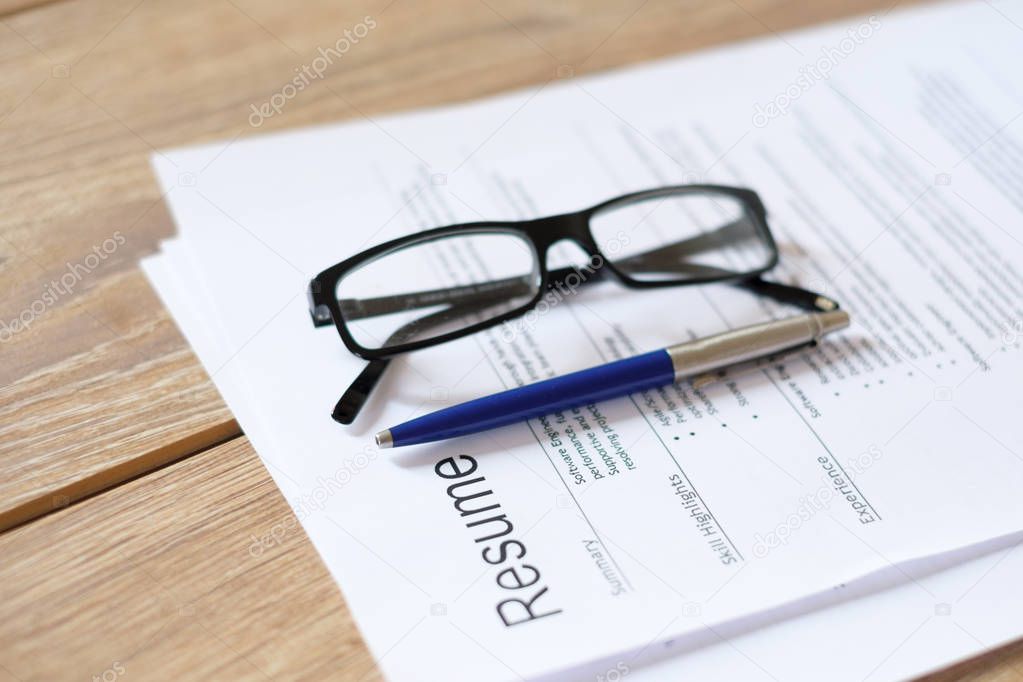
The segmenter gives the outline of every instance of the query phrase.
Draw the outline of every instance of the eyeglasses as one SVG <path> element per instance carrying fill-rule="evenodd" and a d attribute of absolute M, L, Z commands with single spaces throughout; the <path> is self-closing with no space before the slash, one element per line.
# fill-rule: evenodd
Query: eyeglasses
<path fill-rule="evenodd" d="M 629 193 L 577 212 L 523 221 L 472 222 L 431 229 L 377 245 L 322 271 L 309 285 L 310 312 L 315 327 L 334 325 L 347 349 L 370 362 L 338 402 L 332 417 L 341 423 L 351 424 L 395 355 L 447 342 L 503 323 L 532 310 L 550 289 L 581 286 L 613 277 L 629 288 L 648 288 L 726 282 L 807 310 L 833 310 L 839 306 L 833 300 L 804 289 L 763 280 L 760 276 L 778 264 L 778 250 L 767 224 L 766 210 L 757 193 L 749 189 L 712 185 L 682 185 Z M 586 265 L 548 269 L 547 256 L 553 244 L 566 240 L 576 243 L 590 258 Z"/>

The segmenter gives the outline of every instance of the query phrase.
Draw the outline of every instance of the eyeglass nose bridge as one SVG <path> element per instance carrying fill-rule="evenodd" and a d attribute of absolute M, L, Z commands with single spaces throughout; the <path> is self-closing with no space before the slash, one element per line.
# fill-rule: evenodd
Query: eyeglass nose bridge
<path fill-rule="evenodd" d="M 588 215 L 584 213 L 570 213 L 535 219 L 527 223 L 527 229 L 533 237 L 541 259 L 546 259 L 550 249 L 554 244 L 564 241 L 572 242 L 584 251 L 590 259 L 600 256 L 599 249 L 590 232 L 589 228 Z"/>

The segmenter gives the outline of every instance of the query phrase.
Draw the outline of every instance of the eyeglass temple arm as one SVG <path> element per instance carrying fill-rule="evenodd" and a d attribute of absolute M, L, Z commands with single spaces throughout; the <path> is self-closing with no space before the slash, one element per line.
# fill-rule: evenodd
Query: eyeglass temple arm
<path fill-rule="evenodd" d="M 333 420 L 346 425 L 351 424 L 364 406 L 370 394 L 391 362 L 391 358 L 379 358 L 370 361 L 345 392 L 337 403 L 332 414 Z M 469 301 L 435 312 L 403 325 L 392 332 L 383 345 L 388 346 L 400 344 L 422 329 L 440 325 L 454 316 L 461 316 L 486 307 L 490 302 L 504 300 L 504 296 L 493 295 L 485 300 Z"/>
<path fill-rule="evenodd" d="M 740 243 L 755 236 L 744 217 L 709 232 L 668 244 L 615 261 L 615 265 L 621 270 L 645 269 L 649 270 L 660 269 L 664 272 L 673 273 L 683 273 L 701 276 L 728 274 L 734 274 L 732 271 L 711 266 L 681 262 L 681 258 Z"/>
<path fill-rule="evenodd" d="M 765 280 L 759 277 L 755 277 L 734 283 L 734 285 L 748 290 L 754 293 L 768 297 L 778 302 L 792 305 L 808 311 L 828 311 L 840 309 L 839 303 L 833 299 L 813 291 L 790 285 Z"/>
<path fill-rule="evenodd" d="M 532 292 L 532 276 L 521 276 L 502 279 L 480 284 L 470 284 L 411 293 L 362 299 L 339 299 L 339 304 L 348 319 L 353 320 L 437 305 L 460 305 L 501 301 L 519 295 Z M 549 271 L 548 289 L 564 283 L 571 274 L 579 275 L 582 282 L 603 277 L 603 271 L 587 269 L 584 277 L 581 269 L 567 267 Z M 313 310 L 313 326 L 320 327 L 333 324 L 328 312 L 323 315 Z"/>
<path fill-rule="evenodd" d="M 826 311 L 838 309 L 839 305 L 835 300 L 812 291 L 755 277 L 735 283 L 739 287 L 780 302 L 790 304 L 805 310 L 815 310 Z M 335 407 L 332 415 L 335 420 L 343 424 L 351 424 L 359 413 L 390 363 L 391 358 L 381 358 L 370 361 L 345 392 Z M 398 328 L 388 339 L 385 345 L 393 345 L 399 343 L 419 329 L 442 323 L 454 310 L 450 308 L 432 314 Z M 576 271 L 573 267 L 551 271 L 550 286 L 554 287 Z M 464 314 L 464 308 L 485 307 L 481 302 L 463 306 L 457 314 Z M 595 279 L 599 279 L 603 274 L 597 274 Z M 582 283 L 594 280 L 586 279 Z"/>
<path fill-rule="evenodd" d="M 345 392 L 335 407 L 332 416 L 338 422 L 347 425 L 352 423 L 366 403 L 371 392 L 379 382 L 390 363 L 392 358 L 381 358 L 370 361 Z M 802 309 L 826 311 L 838 309 L 839 305 L 836 301 L 818 293 L 797 287 L 769 281 L 756 277 L 735 283 L 735 285 L 780 302 L 794 305 Z M 442 321 L 442 317 L 446 318 L 452 309 L 447 309 L 402 326 L 389 336 L 386 345 L 398 344 L 422 326 L 431 326 Z M 556 286 L 555 280 L 562 281 L 575 270 L 570 267 L 551 272 L 551 286 Z M 430 318 L 437 318 L 435 322 Z"/>

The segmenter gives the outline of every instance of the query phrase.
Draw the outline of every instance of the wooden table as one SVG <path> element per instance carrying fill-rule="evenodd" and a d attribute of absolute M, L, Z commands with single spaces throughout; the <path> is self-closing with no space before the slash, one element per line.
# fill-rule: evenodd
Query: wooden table
<path fill-rule="evenodd" d="M 300 7 L 268 0 L 66 0 L 0 0 L 0 275 L 0 628 L 0 679 L 233 678 L 372 678 L 380 676 L 351 621 L 342 597 L 218 394 L 135 265 L 174 231 L 147 163 L 152 149 L 251 134 L 250 105 L 265 100 L 326 45 L 369 14 L 379 23 L 373 34 L 260 128 L 260 132 L 472 98 L 546 80 L 567 68 L 579 74 L 860 13 L 886 11 L 890 0 L 820 0 L 810 4 L 772 0 L 524 3 L 517 0 L 392 0 L 305 3 Z M 1012 645 L 942 673 L 933 679 L 1023 680 L 1023 644 Z M 290 529 L 275 546 L 252 552 L 252 540 L 282 523 Z"/>

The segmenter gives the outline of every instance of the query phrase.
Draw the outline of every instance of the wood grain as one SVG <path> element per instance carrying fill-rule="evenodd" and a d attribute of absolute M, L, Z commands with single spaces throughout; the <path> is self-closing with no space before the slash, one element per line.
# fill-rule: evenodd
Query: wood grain
<path fill-rule="evenodd" d="M 121 669 L 126 679 L 380 679 L 372 659 L 358 635 L 341 595 L 285 502 L 245 439 L 238 438 L 0 535 L 0 681 L 86 679 Z M 928 678 L 928 682 L 964 680 L 999 682 L 1023 679 L 1023 643 L 1017 643 Z"/>
<path fill-rule="evenodd" d="M 775 0 L 528 3 L 522 0 L 375 1 L 282 3 L 261 0 L 161 2 L 157 0 L 0 0 L 0 283 L 0 323 L 9 324 L 28 310 L 29 327 L 0 340 L 0 529 L 38 517 L 0 536 L 0 679 L 90 678 L 118 665 L 143 678 L 359 678 L 377 675 L 334 585 L 302 532 L 295 528 L 278 544 L 253 557 L 250 542 L 290 517 L 286 506 L 244 439 L 202 450 L 237 433 L 237 426 L 134 264 L 174 230 L 147 164 L 152 150 L 460 100 L 545 81 L 567 70 L 580 74 L 859 13 L 887 10 L 891 0 L 822 0 L 811 4 Z M 368 14 L 379 24 L 366 40 L 256 131 L 248 124 L 249 109 L 280 89 L 296 70 Z M 932 679 L 1023 680 L 1023 643 L 944 671 Z M 125 240 L 35 314 L 51 283 L 87 264 L 87 258 L 119 233 Z"/>
<path fill-rule="evenodd" d="M 120 667 L 124 679 L 294 679 L 376 679 L 375 667 L 352 622 L 341 595 L 283 499 L 245 439 L 240 438 L 0 535 L 0 679 L 31 680 L 89 679 Z M 274 531 L 274 542 L 253 545 L 253 541 Z"/>
<path fill-rule="evenodd" d="M 38 7 L 59 0 L 0 0 L 0 17 L 7 15 L 12 14 L 34 7 Z"/>
<path fill-rule="evenodd" d="M 43 369 L 27 373 L 0 390 L 0 529 L 13 526 L 240 433 L 238 427 L 191 352 L 185 348 L 175 327 L 150 292 L 142 275 L 131 270 L 105 277 L 90 295 L 48 312 L 47 323 L 72 336 L 87 335 L 91 329 L 100 336 L 110 327 L 108 339 L 98 339 L 89 347 L 78 349 L 67 343 L 68 356 L 50 358 Z M 14 344 L 31 346 L 24 353 L 47 351 L 31 347 L 46 332 L 41 328 L 29 328 Z M 132 306 L 144 296 L 154 299 L 150 308 Z"/>
<path fill-rule="evenodd" d="M 148 173 L 147 149 L 125 127 L 79 95 L 66 67 L 72 59 L 84 57 L 110 27 L 110 14 L 98 11 L 91 32 L 73 22 L 53 31 L 53 38 L 68 37 L 69 45 L 54 49 L 27 18 L 58 15 L 65 3 L 6 18 L 0 28 L 0 58 L 6 63 L 0 73 L 0 200 L 6 208 L 0 217 L 0 354 L 0 529 L 11 526 L 239 433 L 238 427 L 136 266 L 139 257 L 155 250 L 158 240 L 173 234 L 170 217 Z M 125 135 L 135 141 L 119 151 Z"/>
<path fill-rule="evenodd" d="M 327 121 L 375 116 L 387 111 L 464 99 L 544 81 L 567 71 L 578 74 L 886 7 L 882 0 L 823 0 L 808 6 L 771 0 L 746 0 L 741 4 L 704 0 L 670 1 L 529 3 L 513 0 L 309 2 L 300 9 L 267 0 L 159 2 L 155 0 L 75 0 L 38 6 L 2 17 L 0 27 L 0 206 L 0 271 L 5 287 L 0 301 L 1 383 L 5 409 L 0 427 L 0 529 L 77 498 L 236 432 L 228 411 L 201 378 L 201 371 L 144 281 L 134 274 L 134 263 L 174 230 L 150 172 L 148 158 L 155 149 Z M 252 105 L 266 101 L 305 64 L 368 15 L 378 26 L 318 80 L 257 129 L 248 124 Z M 52 286 L 70 273 L 80 273 L 68 291 L 54 296 Z M 104 246 L 124 238 L 110 254 Z"/>
<path fill-rule="evenodd" d="M 967 680 L 971 682 L 1017 682 L 1023 679 L 1023 641 L 1017 641 L 930 675 L 920 678 L 921 682 L 953 682 Z"/>

